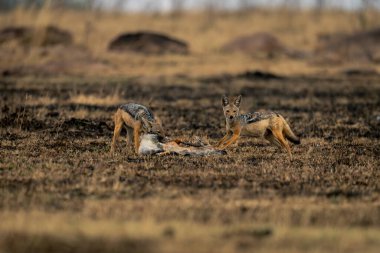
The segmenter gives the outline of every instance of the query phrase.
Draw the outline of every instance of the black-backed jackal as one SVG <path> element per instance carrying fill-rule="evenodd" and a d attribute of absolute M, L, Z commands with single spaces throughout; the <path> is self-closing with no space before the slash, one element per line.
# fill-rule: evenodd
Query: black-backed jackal
<path fill-rule="evenodd" d="M 129 103 L 123 105 L 119 107 L 113 118 L 115 125 L 113 137 L 111 147 L 111 153 L 114 152 L 123 126 L 125 126 L 127 131 L 127 143 L 131 143 L 133 138 L 134 148 L 136 153 L 138 153 L 140 142 L 140 136 L 142 132 L 147 133 L 152 133 L 162 135 L 163 133 L 163 129 L 160 120 L 156 117 L 154 115 L 151 110 L 144 106 L 139 104 L 133 103 Z"/>
<path fill-rule="evenodd" d="M 245 114 L 240 114 L 240 104 L 242 98 L 240 94 L 237 98 L 229 98 L 226 96 L 222 96 L 222 103 L 224 114 L 226 121 L 226 135 L 218 142 L 217 147 L 221 149 L 225 149 L 230 145 L 237 141 L 237 140 L 241 134 L 256 137 L 262 137 L 278 147 L 286 150 L 291 160 L 292 160 L 292 156 L 291 149 L 287 141 L 288 140 L 296 144 L 300 144 L 300 140 L 293 132 L 284 118 L 279 114 L 271 111 L 263 112 L 257 112 Z"/>

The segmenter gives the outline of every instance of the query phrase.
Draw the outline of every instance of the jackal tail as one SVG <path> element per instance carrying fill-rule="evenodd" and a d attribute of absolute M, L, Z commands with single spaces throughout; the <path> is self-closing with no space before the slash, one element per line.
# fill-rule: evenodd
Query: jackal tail
<path fill-rule="evenodd" d="M 300 138 L 295 135 L 291 129 L 289 125 L 284 118 L 282 118 L 284 122 L 284 127 L 283 132 L 286 138 L 287 139 L 293 143 L 296 144 L 300 144 Z"/>

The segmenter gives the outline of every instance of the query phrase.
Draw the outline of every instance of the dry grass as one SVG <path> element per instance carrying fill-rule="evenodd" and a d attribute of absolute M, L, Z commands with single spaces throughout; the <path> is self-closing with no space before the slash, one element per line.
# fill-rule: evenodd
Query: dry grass
<path fill-rule="evenodd" d="M 27 250 L 35 250 L 43 253 L 49 248 L 43 248 L 40 244 L 34 243 L 38 240 L 49 239 L 55 243 L 49 247 L 56 252 L 66 252 L 65 248 L 69 248 L 73 252 L 80 252 L 79 249 L 86 250 L 112 250 L 112 245 L 133 247 L 133 252 L 178 252 L 178 248 L 183 252 L 194 252 L 194 248 L 199 252 L 211 252 L 216 249 L 211 245 L 218 245 L 218 252 L 225 252 L 238 251 L 247 252 L 254 245 L 257 252 L 297 252 L 304 251 L 323 252 L 332 250 L 376 252 L 380 235 L 379 231 L 375 229 L 369 229 L 365 231 L 355 228 L 334 229 L 324 228 L 320 229 L 310 228 L 300 228 L 272 227 L 264 225 L 249 225 L 245 224 L 235 225 L 227 228 L 217 225 L 205 226 L 200 224 L 171 222 L 164 224 L 153 221 L 136 221 L 128 222 L 100 219 L 96 221 L 78 216 L 74 214 L 68 215 L 53 215 L 34 211 L 27 213 L 22 212 L 14 214 L 5 213 L 0 216 L 4 221 L 0 228 L 3 238 L 2 243 L 6 245 L 6 249 L 15 252 L 24 252 L 25 246 L 9 243 L 16 240 L 22 239 L 27 235 L 26 240 Z M 165 241 L 164 245 L 157 245 L 158 241 Z M 188 247 L 195 241 L 197 242 L 197 246 Z M 59 226 L 61 233 L 55 233 Z M 50 224 L 42 227 L 38 224 Z M 97 241 L 104 243 L 101 247 Z M 100 248 L 91 247 L 91 244 L 99 247 Z M 12 221 L 17 216 L 17 222 Z M 71 245 L 81 245 L 75 248 Z"/>
<path fill-rule="evenodd" d="M 90 95 L 78 94 L 80 95 L 72 96 L 69 100 L 70 103 L 80 104 L 95 105 L 113 105 L 122 104 L 123 100 L 121 98 L 119 94 L 114 94 L 109 96 L 101 97 Z"/>
<path fill-rule="evenodd" d="M 342 66 L 315 66 L 304 60 L 292 60 L 284 58 L 272 59 L 258 59 L 242 54 L 224 54 L 220 52 L 221 46 L 237 36 L 262 31 L 270 32 L 277 36 L 290 48 L 311 51 L 315 48 L 318 35 L 322 33 L 351 32 L 362 29 L 361 24 L 356 14 L 336 11 L 325 12 L 318 16 L 312 12 L 292 12 L 281 10 L 268 11 L 264 10 L 258 10 L 244 15 L 237 13 L 220 13 L 209 16 L 204 13 L 187 13 L 175 18 L 169 15 L 120 14 L 92 12 L 79 12 L 64 10 L 54 10 L 44 9 L 40 11 L 18 9 L 12 12 L 0 15 L 0 21 L 1 27 L 17 25 L 29 25 L 33 26 L 54 25 L 69 31 L 74 35 L 75 43 L 85 49 L 68 48 L 59 50 L 53 50 L 48 54 L 41 54 L 40 50 L 33 50 L 26 52 L 10 45 L 7 49 L 3 48 L 0 67 L 5 68 L 24 66 L 40 67 L 40 71 L 51 73 L 67 73 L 79 75 L 106 76 L 114 75 L 146 76 L 189 75 L 195 76 L 242 72 L 248 69 L 258 69 L 287 75 L 298 74 L 323 73 L 333 73 L 339 70 Z M 107 51 L 107 44 L 120 33 L 139 30 L 150 30 L 167 33 L 190 42 L 191 54 L 187 56 L 143 56 L 129 53 L 123 54 L 111 53 Z M 366 15 L 369 24 L 367 28 L 379 26 L 379 13 L 370 11 Z M 350 63 L 349 67 L 363 67 L 363 63 Z"/>

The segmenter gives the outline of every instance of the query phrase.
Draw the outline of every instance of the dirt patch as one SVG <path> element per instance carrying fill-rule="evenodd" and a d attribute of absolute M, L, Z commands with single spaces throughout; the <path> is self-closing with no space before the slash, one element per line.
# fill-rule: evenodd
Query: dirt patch
<path fill-rule="evenodd" d="M 376 69 L 372 68 L 346 68 L 341 71 L 342 74 L 352 77 L 357 76 L 363 76 L 367 77 L 374 76 L 380 75 L 379 74 Z"/>
<path fill-rule="evenodd" d="M 227 43 L 222 47 L 222 51 L 227 52 L 237 52 L 246 53 L 250 54 L 254 56 L 262 56 L 270 58 L 282 55 L 285 55 L 291 57 L 303 57 L 304 53 L 287 48 L 277 37 L 269 33 L 265 32 L 261 32 L 248 35 L 238 37 Z"/>
<path fill-rule="evenodd" d="M 17 41 L 21 45 L 25 47 L 41 46 L 45 47 L 57 45 L 68 45 L 72 44 L 73 40 L 72 36 L 69 32 L 54 26 L 49 26 L 40 28 L 36 28 L 20 26 L 21 27 L 7 27 L 0 31 L 0 44 L 9 42 L 13 41 Z"/>
<path fill-rule="evenodd" d="M 30 49 L 28 52 L 29 57 L 39 57 L 40 62 L 33 64 L 28 64 L 22 63 L 11 67 L 7 66 L 2 68 L 0 66 L 0 74 L 4 77 L 18 77 L 25 76 L 48 77 L 70 73 L 78 73 L 85 70 L 88 71 L 100 72 L 109 70 L 110 65 L 108 61 L 99 59 L 93 56 L 91 52 L 86 48 L 82 46 L 72 45 L 63 45 L 62 44 L 49 47 L 41 47 Z"/>
<path fill-rule="evenodd" d="M 17 112 L 9 113 L 10 114 L 5 113 L 3 118 L 2 116 L 0 119 L 0 126 L 3 128 L 11 127 L 15 128 L 19 128 L 23 130 L 32 131 L 38 130 L 45 129 L 47 126 L 46 122 L 43 121 L 35 118 L 33 112 L 24 108 L 20 108 L 15 111 Z"/>
<path fill-rule="evenodd" d="M 380 27 L 372 30 L 353 33 L 354 34 L 340 34 L 327 36 L 323 36 L 320 42 L 315 51 L 315 55 L 318 63 L 344 63 L 348 61 L 359 61 L 380 62 Z"/>
<path fill-rule="evenodd" d="M 138 79 L 114 79 L 106 81 L 93 79 L 5 78 L 0 84 L 1 109 L 0 131 L 0 209 L 4 212 L 39 210 L 44 212 L 67 213 L 71 216 L 84 217 L 97 221 L 101 218 L 127 222 L 134 221 L 154 220 L 166 225 L 187 223 L 220 224 L 229 228 L 220 235 L 223 241 L 229 243 L 234 240 L 249 241 L 255 245 L 277 237 L 281 233 L 273 224 L 288 226 L 338 227 L 359 226 L 366 229 L 380 226 L 378 202 L 380 193 L 379 176 L 380 136 L 378 116 L 380 111 L 379 94 L 379 78 L 375 76 L 360 81 L 341 75 L 329 79 L 312 77 L 289 77 L 285 78 L 255 72 L 215 76 L 213 81 L 187 78 L 185 83 L 178 79 L 163 79 L 140 83 Z M 237 145 L 229 147 L 224 156 L 188 157 L 170 155 L 162 157 L 136 155 L 131 144 L 126 142 L 124 132 L 114 155 L 109 154 L 113 128 L 112 116 L 119 105 L 108 104 L 100 105 L 70 101 L 71 94 L 104 97 L 114 93 L 117 86 L 121 99 L 149 105 L 153 93 L 154 97 L 152 109 L 160 118 L 169 137 L 185 139 L 198 135 L 213 146 L 225 133 L 225 123 L 220 99 L 224 92 L 243 93 L 242 108 L 243 112 L 253 112 L 262 109 L 276 111 L 284 116 L 293 130 L 302 140 L 300 145 L 292 146 L 294 159 L 291 163 L 285 154 L 263 140 L 247 137 L 240 138 Z M 176 230 L 173 241 L 171 231 L 164 232 L 161 239 L 166 246 L 188 235 Z M 55 251 L 55 244 L 64 247 L 65 243 L 44 237 L 44 242 Z M 23 105 L 22 98 L 31 97 L 39 103 Z M 71 241 L 74 245 L 88 245 L 94 241 L 87 238 L 83 242 Z M 26 252 L 26 248 L 13 250 L 7 237 L 7 251 Z M 239 224 L 250 225 L 266 224 L 263 228 L 252 226 L 239 228 Z M 95 245 L 105 252 L 111 252 L 105 245 Z M 206 238 L 211 246 L 213 234 Z M 25 242 L 30 239 L 15 236 Z M 96 229 L 105 229 L 100 223 Z M 36 251 L 45 252 L 36 246 Z"/>
<path fill-rule="evenodd" d="M 274 73 L 263 71 L 257 70 L 253 70 L 251 71 L 247 71 L 233 75 L 231 74 L 227 74 L 211 76 L 204 78 L 200 78 L 201 82 L 212 83 L 222 83 L 234 81 L 241 79 L 249 80 L 253 81 L 254 80 L 264 80 L 285 79 L 285 77 Z"/>
<path fill-rule="evenodd" d="M 109 240 L 102 238 L 96 238 L 86 237 L 79 235 L 74 238 L 67 238 L 45 234 L 37 234 L 33 235 L 20 232 L 12 232 L 1 236 L 0 243 L 6 252 L 29 252 L 27 251 L 45 253 L 52 252 L 58 252 L 62 253 L 75 252 L 95 252 L 117 252 L 122 249 L 122 251 L 129 252 L 145 253 L 152 252 L 154 243 L 152 240 L 148 240 L 124 238 Z M 21 240 L 24 243 L 20 243 Z"/>
<path fill-rule="evenodd" d="M 107 123 L 103 121 L 95 121 L 83 119 L 70 118 L 72 119 L 66 120 L 63 123 L 56 126 L 59 130 L 73 136 L 97 136 L 106 134 L 110 135 L 114 129 L 107 125 Z"/>
<path fill-rule="evenodd" d="M 167 35 L 158 33 L 150 32 L 136 32 L 134 33 L 128 33 L 122 34 L 118 36 L 112 41 L 110 43 L 108 47 L 110 51 L 116 51 L 118 52 L 129 51 L 146 54 L 185 54 L 189 53 L 189 51 L 187 43 L 181 40 L 171 37 Z"/>
<path fill-rule="evenodd" d="M 237 78 L 244 78 L 249 80 L 252 79 L 270 80 L 271 79 L 284 79 L 285 77 L 272 73 L 263 71 L 259 71 L 255 70 L 256 71 L 247 71 L 240 74 L 236 75 Z"/>

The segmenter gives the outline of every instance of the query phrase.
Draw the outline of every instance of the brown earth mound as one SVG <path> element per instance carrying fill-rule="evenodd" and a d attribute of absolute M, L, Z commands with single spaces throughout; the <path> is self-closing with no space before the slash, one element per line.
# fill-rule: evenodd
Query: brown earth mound
<path fill-rule="evenodd" d="M 380 62 L 380 27 L 372 30 L 362 32 L 358 32 L 353 34 L 347 35 L 342 34 L 332 35 L 326 35 L 320 36 L 320 40 L 319 44 L 315 50 L 316 56 L 319 62 L 324 63 L 341 63 L 347 61 L 363 61 Z"/>
<path fill-rule="evenodd" d="M 157 33 L 149 32 L 138 32 L 134 33 L 126 33 L 120 35 L 110 42 L 109 46 L 109 50 L 114 51 L 130 51 L 147 54 L 164 54 L 168 53 L 177 54 L 187 54 L 189 51 L 187 43 L 178 39 L 170 37 L 166 35 Z"/>
<path fill-rule="evenodd" d="M 37 28 L 25 27 L 21 26 L 19 27 L 6 27 L 0 31 L 0 44 L 7 43 L 7 42 L 16 41 L 22 45 L 27 47 L 34 46 L 44 46 L 63 45 L 67 45 L 72 44 L 72 36 L 69 32 L 53 26 L 49 26 L 42 28 Z"/>
<path fill-rule="evenodd" d="M 10 65 L 4 64 L 0 66 L 0 76 L 7 77 L 37 76 L 42 77 L 54 76 L 62 74 L 86 72 L 87 73 L 103 73 L 108 70 L 111 69 L 110 64 L 107 60 L 100 59 L 94 56 L 86 47 L 78 45 L 58 45 L 51 47 L 40 47 L 28 48 L 28 56 L 37 59 L 36 61 L 28 63 L 22 63 Z M 10 55 L 15 54 L 22 56 L 25 52 L 24 48 L 10 49 L 4 47 L 0 49 L 0 57 L 3 59 L 7 59 Z"/>
<path fill-rule="evenodd" d="M 346 68 L 341 71 L 342 74 L 349 76 L 364 76 L 368 77 L 373 76 L 377 76 L 378 74 L 378 73 L 375 68 L 365 67 L 357 67 L 355 68 Z"/>
<path fill-rule="evenodd" d="M 273 35 L 269 33 L 264 32 L 256 33 L 239 37 L 229 42 L 222 47 L 222 51 L 227 52 L 241 52 L 251 54 L 257 56 L 261 56 L 272 57 L 280 55 L 285 55 L 291 57 L 303 57 L 304 54 L 300 52 L 297 52 L 286 47 Z"/>

